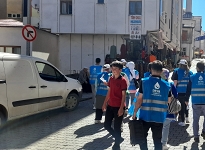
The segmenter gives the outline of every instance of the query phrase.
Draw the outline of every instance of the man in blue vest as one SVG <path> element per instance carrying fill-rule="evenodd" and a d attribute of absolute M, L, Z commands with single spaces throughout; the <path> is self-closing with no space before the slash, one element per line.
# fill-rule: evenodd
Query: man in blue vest
<path fill-rule="evenodd" d="M 96 93 L 96 111 L 95 124 L 100 123 L 101 123 L 102 116 L 103 114 L 102 107 L 108 91 L 108 87 L 107 84 L 110 76 L 109 72 L 110 70 L 110 66 L 109 64 L 105 64 L 103 67 L 103 72 L 98 75 L 97 78 L 96 83 L 95 81 Z"/>
<path fill-rule="evenodd" d="M 189 83 L 187 87 L 187 89 L 186 94 L 188 99 L 191 93 L 192 100 L 193 116 L 193 128 L 194 138 L 195 142 L 199 142 L 199 119 L 202 114 L 205 118 L 205 82 L 204 65 L 205 67 L 204 62 L 198 62 L 196 67 L 197 71 L 198 72 L 191 76 Z M 205 141 L 205 124 L 204 122 L 201 135 Z"/>
<path fill-rule="evenodd" d="M 93 104 L 93 109 L 95 109 L 96 97 L 95 99 L 96 94 L 95 87 L 95 80 L 97 79 L 97 75 L 102 72 L 102 66 L 100 65 L 101 59 L 100 58 L 96 58 L 96 64 L 92 66 L 90 66 L 90 82 L 92 90 L 92 94 Z"/>
<path fill-rule="evenodd" d="M 188 116 L 188 111 L 186 106 L 188 106 L 189 99 L 187 99 L 186 94 L 187 85 L 188 85 L 190 77 L 193 73 L 189 70 L 189 67 L 187 61 L 185 59 L 181 59 L 178 64 L 179 64 L 179 68 L 174 69 L 174 71 L 172 77 L 173 82 L 174 80 L 174 85 L 176 86 L 178 94 L 178 98 L 181 104 L 181 110 L 179 114 L 180 114 L 181 118 L 181 122 L 179 122 L 180 127 L 181 126 L 185 126 L 185 118 L 184 114 L 186 114 L 186 123 L 189 123 Z"/>
<path fill-rule="evenodd" d="M 151 76 L 146 78 L 142 78 L 140 85 L 138 99 L 135 106 L 135 110 L 133 115 L 133 119 L 136 119 L 136 113 L 140 107 L 139 118 L 143 124 L 144 142 L 145 143 L 140 144 L 140 149 L 143 150 L 148 150 L 147 143 L 147 137 L 149 129 L 151 128 L 152 132 L 155 149 L 156 150 L 162 150 L 162 142 L 161 144 L 162 133 L 163 123 L 166 118 L 168 106 L 167 105 L 171 100 L 170 84 L 166 81 L 162 79 L 161 80 L 161 75 L 163 66 L 162 62 L 158 60 L 152 62 L 151 69 L 152 74 Z"/>

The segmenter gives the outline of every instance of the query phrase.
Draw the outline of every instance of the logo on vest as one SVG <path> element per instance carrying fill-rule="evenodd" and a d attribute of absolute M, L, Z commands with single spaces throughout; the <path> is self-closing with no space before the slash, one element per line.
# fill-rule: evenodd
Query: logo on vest
<path fill-rule="evenodd" d="M 203 80 L 203 77 L 201 75 L 199 78 L 199 81 Z"/>
<path fill-rule="evenodd" d="M 160 87 L 160 86 L 158 82 L 154 85 L 154 89 L 152 91 L 152 95 L 157 96 L 161 96 L 160 93 L 160 89 L 159 91 Z"/>
<path fill-rule="evenodd" d="M 160 86 L 158 82 L 154 85 L 155 90 L 156 89 L 160 89 Z"/>
<path fill-rule="evenodd" d="M 93 73 L 96 73 L 96 68 L 93 68 Z"/>
<path fill-rule="evenodd" d="M 204 85 L 203 77 L 200 75 L 198 79 L 198 85 Z"/>

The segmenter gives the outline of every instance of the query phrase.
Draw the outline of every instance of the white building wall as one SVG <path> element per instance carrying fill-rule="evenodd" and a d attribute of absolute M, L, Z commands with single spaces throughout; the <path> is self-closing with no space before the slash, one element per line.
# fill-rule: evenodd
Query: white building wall
<path fill-rule="evenodd" d="M 91 34 L 129 34 L 129 0 L 105 0 L 105 4 L 98 4 L 96 0 L 72 0 L 72 15 L 60 15 L 60 0 L 40 0 L 39 5 L 40 3 L 40 11 L 39 9 L 40 17 L 40 28 L 46 28 L 51 29 L 51 33 L 70 33 Z M 148 30 L 159 30 L 159 0 L 142 0 L 142 34 L 146 34 Z"/>
<path fill-rule="evenodd" d="M 76 72 L 78 72 L 84 67 L 88 67 L 94 64 L 95 64 L 95 59 L 98 58 L 96 57 L 101 58 L 101 63 L 103 66 L 106 54 L 110 54 L 110 47 L 114 44 L 117 48 L 117 52 L 119 55 L 120 51 L 121 45 L 124 42 L 120 35 L 105 35 L 101 34 L 95 35 L 75 34 L 67 34 L 65 35 L 60 35 L 58 41 L 59 49 L 59 53 L 54 61 L 58 61 L 59 63 L 58 67 L 63 73 L 68 74 Z M 36 42 L 36 46 L 38 45 Z"/>
<path fill-rule="evenodd" d="M 23 38 L 22 33 L 22 27 L 0 27 L 0 46 L 21 46 L 21 53 L 22 55 L 26 55 L 26 40 Z"/>

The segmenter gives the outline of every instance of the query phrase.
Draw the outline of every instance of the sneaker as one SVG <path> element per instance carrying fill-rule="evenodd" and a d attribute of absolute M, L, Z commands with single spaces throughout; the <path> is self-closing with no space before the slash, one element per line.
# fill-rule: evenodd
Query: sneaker
<path fill-rule="evenodd" d="M 194 140 L 195 142 L 199 143 L 199 137 L 195 137 Z"/>
<path fill-rule="evenodd" d="M 205 131 L 202 131 L 201 135 L 205 141 Z"/>
<path fill-rule="evenodd" d="M 171 146 L 167 144 L 162 146 L 162 150 L 168 150 L 170 147 Z"/>
<path fill-rule="evenodd" d="M 180 122 L 177 124 L 184 127 L 185 125 L 186 127 L 185 123 L 186 122 Z"/>
<path fill-rule="evenodd" d="M 187 122 L 185 123 L 190 123 L 189 120 L 189 118 L 187 116 L 185 120 Z"/>
<path fill-rule="evenodd" d="M 114 144 L 112 148 L 112 150 L 120 150 L 120 145 L 116 144 Z"/>
<path fill-rule="evenodd" d="M 101 120 L 95 120 L 95 124 L 100 124 L 101 122 Z"/>

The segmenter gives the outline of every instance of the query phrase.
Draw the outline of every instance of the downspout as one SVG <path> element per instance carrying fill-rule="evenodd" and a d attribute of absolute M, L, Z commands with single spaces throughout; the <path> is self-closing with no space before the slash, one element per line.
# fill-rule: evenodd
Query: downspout
<path fill-rule="evenodd" d="M 170 20 L 171 26 L 171 36 L 170 40 L 172 43 L 173 35 L 172 37 L 173 32 L 172 34 L 173 28 L 172 30 L 173 26 L 173 0 L 170 2 L 172 3 L 171 6 L 171 22 Z"/>

